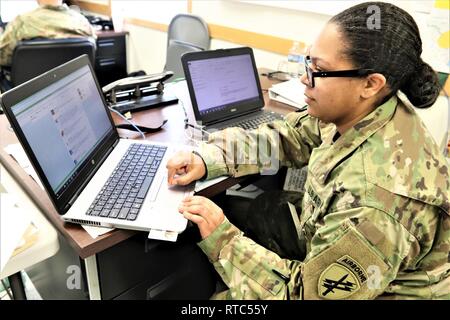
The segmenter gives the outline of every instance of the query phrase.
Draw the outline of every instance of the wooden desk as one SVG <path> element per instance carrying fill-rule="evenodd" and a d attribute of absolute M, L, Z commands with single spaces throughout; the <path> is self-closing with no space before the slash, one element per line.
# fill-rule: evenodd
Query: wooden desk
<path fill-rule="evenodd" d="M 96 255 L 101 252 L 118 244 L 137 234 L 137 231 L 123 230 L 116 230 L 94 239 L 79 225 L 63 222 L 56 211 L 45 191 L 41 189 L 38 185 L 18 164 L 15 160 L 4 151 L 4 147 L 9 144 L 18 142 L 16 136 L 12 131 L 5 116 L 1 114 L 0 119 L 0 160 L 17 181 L 21 181 L 24 189 L 55 227 L 65 238 L 84 262 L 90 297 L 92 299 L 100 299 L 101 297 Z M 187 144 L 184 132 L 184 111 L 179 104 L 145 111 L 133 114 L 133 120 L 138 124 L 148 126 L 158 126 L 164 118 L 169 120 L 162 131 L 154 134 L 148 134 L 147 139 L 154 141 Z M 295 110 L 294 108 L 268 99 L 267 90 L 273 82 L 262 76 L 261 81 L 267 108 L 285 114 Z M 220 183 L 203 190 L 199 194 L 205 196 L 212 196 L 245 179 L 228 178 Z M 139 134 L 120 129 L 120 136 L 138 139 Z M 114 122 L 119 123 L 124 122 L 113 113 Z M 193 114 L 187 109 L 189 118 L 193 122 Z"/>

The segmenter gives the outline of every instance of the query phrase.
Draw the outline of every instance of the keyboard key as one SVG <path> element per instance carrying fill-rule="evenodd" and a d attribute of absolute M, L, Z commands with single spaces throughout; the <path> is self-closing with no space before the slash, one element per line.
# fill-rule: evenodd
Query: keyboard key
<path fill-rule="evenodd" d="M 144 199 L 151 184 L 153 180 L 153 177 L 148 176 L 144 181 L 136 197 L 137 198 Z"/>
<path fill-rule="evenodd" d="M 258 128 L 260 124 L 274 121 L 274 120 L 283 118 L 280 115 L 271 113 L 266 113 L 256 117 L 258 118 L 249 119 L 239 122 L 235 124 L 236 127 L 240 127 L 247 130 L 249 129 L 253 129 Z"/>
<path fill-rule="evenodd" d="M 122 208 L 120 211 L 120 212 L 118 216 L 119 219 L 126 219 L 127 216 L 130 210 L 129 208 Z"/>
<path fill-rule="evenodd" d="M 135 203 L 131 206 L 131 208 L 136 209 L 140 209 L 141 208 L 141 204 Z"/>
<path fill-rule="evenodd" d="M 100 216 L 102 217 L 106 217 L 109 216 L 110 212 L 110 210 L 108 209 L 104 209 L 100 212 Z"/>
<path fill-rule="evenodd" d="M 112 210 L 111 211 L 109 217 L 112 218 L 117 218 L 117 217 L 119 214 L 120 210 L 118 209 L 114 209 Z"/>

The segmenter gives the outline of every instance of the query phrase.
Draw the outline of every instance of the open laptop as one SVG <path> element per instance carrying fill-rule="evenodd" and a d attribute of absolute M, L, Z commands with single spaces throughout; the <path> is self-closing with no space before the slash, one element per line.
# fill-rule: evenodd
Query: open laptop
<path fill-rule="evenodd" d="M 216 130 L 234 126 L 250 129 L 258 127 L 260 123 L 268 122 L 278 119 L 283 119 L 282 115 L 272 112 L 264 111 L 264 100 L 256 67 L 252 49 L 248 47 L 194 52 L 185 53 L 182 57 L 182 63 L 196 121 L 208 131 Z"/>
<path fill-rule="evenodd" d="M 168 188 L 166 180 L 167 174 L 165 164 L 173 151 L 173 146 L 154 142 L 120 139 L 87 56 L 84 55 L 49 71 L 1 95 L 1 102 L 12 127 L 58 212 L 64 220 L 75 223 L 147 231 L 155 230 L 168 231 L 178 234 L 186 228 L 187 221 L 176 209 L 183 197 L 191 193 L 192 187 Z"/>

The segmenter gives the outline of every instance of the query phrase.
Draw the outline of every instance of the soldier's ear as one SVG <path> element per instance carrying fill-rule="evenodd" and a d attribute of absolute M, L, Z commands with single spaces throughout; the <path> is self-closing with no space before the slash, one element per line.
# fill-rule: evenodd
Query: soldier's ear
<path fill-rule="evenodd" d="M 385 76 L 379 73 L 373 73 L 364 78 L 364 85 L 363 89 L 361 93 L 361 96 L 366 99 L 370 98 L 376 95 L 385 88 L 386 84 L 386 80 Z"/>

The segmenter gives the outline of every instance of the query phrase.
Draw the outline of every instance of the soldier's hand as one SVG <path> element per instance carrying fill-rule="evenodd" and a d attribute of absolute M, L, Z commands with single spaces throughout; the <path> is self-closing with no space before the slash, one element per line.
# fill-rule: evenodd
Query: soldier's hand
<path fill-rule="evenodd" d="M 191 152 L 186 151 L 182 151 L 177 153 L 168 161 L 166 166 L 168 170 L 168 181 L 169 185 L 186 185 L 190 183 L 203 177 L 206 173 L 206 169 L 203 161 L 201 157 Z"/>
<path fill-rule="evenodd" d="M 184 199 L 179 207 L 179 212 L 182 213 L 185 218 L 195 223 L 199 228 L 202 239 L 204 239 L 210 235 L 224 220 L 224 214 L 221 208 L 217 206 L 214 202 L 204 197 L 200 196 L 189 196 Z"/>

